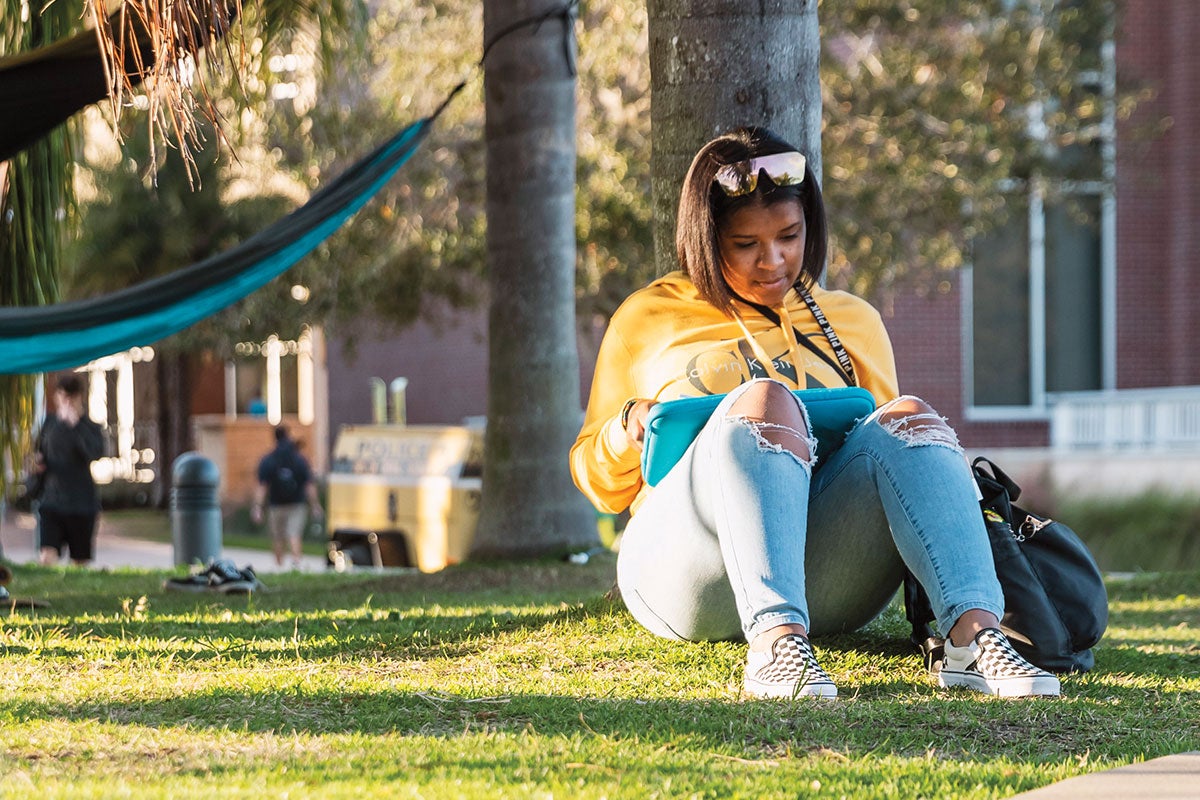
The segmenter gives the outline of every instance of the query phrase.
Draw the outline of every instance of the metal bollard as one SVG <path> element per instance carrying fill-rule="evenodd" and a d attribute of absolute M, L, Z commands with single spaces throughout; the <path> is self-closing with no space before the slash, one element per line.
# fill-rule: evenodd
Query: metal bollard
<path fill-rule="evenodd" d="M 392 423 L 402 426 L 407 425 L 406 390 L 409 380 L 404 377 L 398 377 L 393 380 L 389 386 L 392 400 Z"/>
<path fill-rule="evenodd" d="M 222 547 L 222 519 L 218 498 L 219 470 L 213 462 L 198 452 L 188 452 L 179 456 L 172 466 L 173 485 L 171 492 L 171 515 L 175 565 L 188 565 L 198 561 L 203 565 L 220 558 Z"/>

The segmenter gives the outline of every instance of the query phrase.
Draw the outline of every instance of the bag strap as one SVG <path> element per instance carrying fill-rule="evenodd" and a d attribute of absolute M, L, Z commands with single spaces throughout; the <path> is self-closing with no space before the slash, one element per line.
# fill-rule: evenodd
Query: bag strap
<path fill-rule="evenodd" d="M 810 310 L 815 309 L 814 314 L 837 358 L 836 362 L 801 333 L 793 328 L 798 343 L 810 351 L 838 373 L 847 386 L 858 386 L 851 361 L 839 339 L 806 288 L 798 287 L 797 290 L 809 305 Z M 782 326 L 781 316 L 768 306 L 749 301 L 735 293 L 734 297 L 752 308 L 776 326 Z"/>
<path fill-rule="evenodd" d="M 921 654 L 927 669 L 932 670 L 944 658 L 944 639 L 938 634 L 933 625 L 935 617 L 928 595 L 910 570 L 905 569 L 903 585 L 906 617 L 911 627 L 910 642 Z"/>
<path fill-rule="evenodd" d="M 972 470 L 977 479 L 995 484 L 997 488 L 1004 491 L 1008 496 L 1009 501 L 1016 501 L 1022 492 L 1020 486 L 995 464 L 985 457 L 979 456 L 972 461 Z M 986 465 L 991 472 L 985 471 L 982 465 Z"/>

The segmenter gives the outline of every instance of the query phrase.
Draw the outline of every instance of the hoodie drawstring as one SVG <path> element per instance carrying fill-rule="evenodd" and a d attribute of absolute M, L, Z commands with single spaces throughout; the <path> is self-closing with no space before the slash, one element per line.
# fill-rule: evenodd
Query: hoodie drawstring
<path fill-rule="evenodd" d="M 735 307 L 733 315 L 747 342 L 769 376 L 786 384 L 788 380 L 784 379 L 776 368 L 774 361 L 748 329 L 740 313 Z M 785 303 L 780 309 L 781 324 L 789 350 L 787 355 L 798 375 L 800 367 L 797 354 L 799 348 Z"/>

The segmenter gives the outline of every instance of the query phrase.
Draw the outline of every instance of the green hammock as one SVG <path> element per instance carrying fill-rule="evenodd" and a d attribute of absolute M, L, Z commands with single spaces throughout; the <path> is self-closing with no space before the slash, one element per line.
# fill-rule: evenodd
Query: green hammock
<path fill-rule="evenodd" d="M 180 331 L 238 301 L 288 269 L 330 235 L 388 181 L 424 139 L 445 102 L 433 115 L 410 125 L 312 196 L 303 206 L 229 250 L 145 283 L 95 298 L 39 307 L 0 307 L 0 374 L 27 374 L 68 368 L 136 346 L 146 345 Z"/>

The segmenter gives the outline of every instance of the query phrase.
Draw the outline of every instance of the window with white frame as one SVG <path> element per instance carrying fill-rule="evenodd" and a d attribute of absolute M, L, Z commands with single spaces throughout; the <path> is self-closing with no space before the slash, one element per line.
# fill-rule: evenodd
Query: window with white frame
<path fill-rule="evenodd" d="M 1048 397 L 1056 393 L 1112 388 L 1115 369 L 1115 204 L 1113 181 L 1115 170 L 1115 68 L 1111 36 L 1100 47 L 1100 69 L 1083 74 L 1074 90 L 1089 101 L 1103 104 L 1103 122 L 1068 144 L 1053 148 L 1056 178 L 1038 177 L 1010 183 L 1008 223 L 973 243 L 972 265 L 964 273 L 963 289 L 968 416 L 977 419 L 1012 419 L 1045 417 Z"/>

